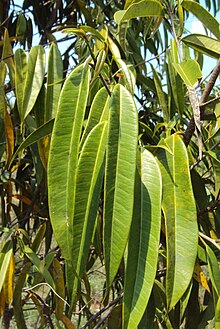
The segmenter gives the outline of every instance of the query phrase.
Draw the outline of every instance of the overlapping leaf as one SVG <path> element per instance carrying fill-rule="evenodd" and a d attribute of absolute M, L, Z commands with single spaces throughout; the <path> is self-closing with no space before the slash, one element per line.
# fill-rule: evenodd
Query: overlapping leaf
<path fill-rule="evenodd" d="M 132 218 L 136 159 L 136 151 L 138 131 L 137 120 L 138 120 L 136 107 L 133 99 L 130 93 L 121 85 L 116 85 L 112 93 L 110 105 L 109 125 L 107 151 L 105 179 L 104 192 L 104 246 L 105 260 L 107 275 L 107 286 L 110 286 L 117 272 L 122 259 L 127 240 Z"/>
<path fill-rule="evenodd" d="M 158 158 L 160 162 L 160 167 L 162 175 L 163 185 L 163 194 L 162 207 L 165 219 L 167 246 L 167 268 L 166 285 L 167 303 L 170 310 L 180 300 L 187 288 L 192 277 L 197 253 L 198 236 L 197 217 L 195 203 L 191 183 L 189 172 L 189 166 L 187 152 L 183 142 L 178 134 L 175 134 L 166 139 L 166 142 L 172 151 L 173 155 L 163 150 L 158 152 Z"/>
<path fill-rule="evenodd" d="M 73 205 L 75 197 L 76 181 L 76 175 L 78 164 L 78 159 L 79 143 L 85 111 L 88 93 L 89 83 L 89 69 L 87 65 L 80 65 L 70 74 L 65 83 L 61 92 L 56 119 L 51 140 L 51 147 L 48 166 L 48 184 L 49 202 L 51 221 L 55 236 L 65 258 L 71 260 L 72 236 L 72 229 L 74 209 Z"/>
<path fill-rule="evenodd" d="M 157 259 L 160 234 L 161 210 L 162 182 L 159 166 L 155 158 L 149 151 L 143 149 L 138 152 L 138 156 L 135 185 L 135 193 L 133 215 L 128 245 L 127 264 L 125 278 L 125 285 L 123 309 L 123 322 L 124 328 L 136 328 L 142 317 L 147 305 L 150 296 L 156 273 L 157 265 Z"/>

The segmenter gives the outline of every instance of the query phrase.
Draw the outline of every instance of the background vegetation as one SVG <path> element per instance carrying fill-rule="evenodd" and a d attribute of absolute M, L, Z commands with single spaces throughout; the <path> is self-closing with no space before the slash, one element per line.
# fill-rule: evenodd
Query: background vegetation
<path fill-rule="evenodd" d="M 204 55 L 217 59 L 220 55 L 220 26 L 215 17 L 219 9 L 218 1 L 197 2 L 189 0 L 179 1 L 137 0 L 63 0 L 17 1 L 3 0 L 0 4 L 0 189 L 1 204 L 0 235 L 0 318 L 2 328 L 153 328 L 220 328 L 220 242 L 220 123 L 219 88 L 216 82 L 220 71 L 220 62 L 216 61 L 208 76 L 203 76 L 209 62 L 204 60 Z M 193 16 L 202 23 L 207 35 L 189 33 L 187 20 Z"/>

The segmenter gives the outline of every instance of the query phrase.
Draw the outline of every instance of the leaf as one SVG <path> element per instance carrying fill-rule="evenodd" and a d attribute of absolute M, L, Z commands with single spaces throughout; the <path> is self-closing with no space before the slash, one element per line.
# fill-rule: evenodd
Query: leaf
<path fill-rule="evenodd" d="M 215 310 L 215 329 L 220 329 L 220 298 L 219 296 Z"/>
<path fill-rule="evenodd" d="M 116 64 L 117 64 L 120 70 L 120 73 L 123 73 L 124 77 L 125 84 L 126 89 L 130 91 L 131 95 L 134 95 L 135 82 L 135 76 L 131 69 L 129 67 L 123 60 L 119 58 L 119 59 L 116 60 Z"/>
<path fill-rule="evenodd" d="M 193 276 L 200 284 L 201 282 L 201 284 L 210 294 L 210 290 L 207 282 L 206 277 L 201 267 L 197 261 L 195 264 Z"/>
<path fill-rule="evenodd" d="M 135 175 L 136 157 L 136 151 L 138 132 L 138 117 L 136 107 L 133 99 L 130 93 L 121 85 L 117 85 L 113 90 L 110 105 L 109 127 L 108 136 L 104 190 L 104 250 L 106 270 L 107 280 L 107 288 L 109 288 L 118 270 L 127 242 L 132 217 Z"/>
<path fill-rule="evenodd" d="M 54 258 L 52 265 L 52 273 L 56 288 L 56 292 L 58 295 L 59 296 L 55 295 L 55 314 L 57 319 L 60 319 L 62 316 L 64 309 L 65 289 L 64 275 L 63 272 L 61 265 L 58 259 L 56 258 Z"/>
<path fill-rule="evenodd" d="M 27 59 L 25 51 L 23 49 L 19 48 L 20 49 L 17 49 L 14 56 L 15 64 L 15 88 L 16 96 L 18 111 L 20 113 L 22 113 L 23 100 L 24 94 L 24 89 L 27 72 Z"/>
<path fill-rule="evenodd" d="M 48 165 L 48 190 L 49 206 L 51 222 L 56 239 L 61 248 L 63 256 L 66 260 L 72 260 L 72 255 L 71 249 L 72 247 L 72 230 L 74 209 L 73 204 L 75 198 L 76 180 L 76 176 L 78 164 L 78 160 L 79 142 L 81 134 L 87 100 L 89 84 L 89 66 L 82 64 L 75 68 L 71 73 L 66 80 L 62 89 L 58 106 L 58 110 L 51 139 L 51 144 Z"/>
<path fill-rule="evenodd" d="M 128 20 L 132 18 L 144 17 L 151 16 L 163 16 L 163 7 L 159 1 L 153 0 L 143 0 L 141 1 L 132 3 L 126 10 L 121 10 L 116 12 L 114 16 L 114 18 L 117 24 L 119 24 L 123 21 Z"/>
<path fill-rule="evenodd" d="M 212 285 L 216 292 L 219 297 L 220 295 L 220 286 L 219 277 L 220 271 L 218 262 L 214 252 L 213 251 L 206 243 L 205 245 L 207 254 L 208 264 L 209 273 Z"/>
<path fill-rule="evenodd" d="M 49 51 L 48 66 L 47 80 L 46 99 L 46 105 L 44 118 L 44 122 L 48 121 L 56 116 L 57 106 L 60 94 L 61 84 L 63 81 L 63 64 L 61 54 L 56 44 L 52 43 Z"/>
<path fill-rule="evenodd" d="M 23 122 L 34 106 L 43 83 L 45 71 L 45 55 L 44 48 L 41 46 L 36 46 L 31 49 L 31 50 L 29 54 L 27 66 L 27 71 L 24 88 L 22 104 L 21 112 L 20 113 L 19 112 L 21 121 L 23 124 Z"/>
<path fill-rule="evenodd" d="M 13 297 L 13 290 L 15 271 L 15 262 L 13 253 L 11 253 L 11 254 L 7 270 L 3 286 L 5 303 L 8 305 L 10 305 L 12 301 Z"/>
<path fill-rule="evenodd" d="M 164 117 L 164 121 L 168 123 L 170 121 L 170 117 L 168 107 L 168 103 L 167 94 L 163 91 L 161 82 L 157 73 L 153 66 L 151 65 L 152 70 L 153 72 L 155 85 L 158 98 L 159 102 L 160 105 L 163 112 Z"/>
<path fill-rule="evenodd" d="M 173 155 L 163 150 L 158 151 L 158 158 L 162 175 L 163 185 L 163 194 L 162 207 L 165 219 L 167 248 L 167 266 L 166 289 L 168 309 L 172 309 L 183 295 L 187 288 L 192 277 L 197 253 L 198 237 L 197 217 L 195 204 L 190 177 L 188 159 L 186 147 L 178 134 L 174 134 L 165 140 L 172 151 Z"/>
<path fill-rule="evenodd" d="M 198 18 L 207 29 L 209 29 L 212 34 L 218 39 L 220 39 L 220 25 L 216 19 L 211 15 L 209 11 L 206 10 L 203 6 L 198 3 L 194 1 L 189 0 L 185 0 L 180 4 L 188 11 L 189 11 Z"/>
<path fill-rule="evenodd" d="M 52 131 L 54 123 L 54 119 L 52 119 L 31 133 L 19 146 L 16 151 L 13 155 L 9 164 L 9 168 L 10 168 L 17 155 L 23 150 L 29 146 L 40 140 L 42 138 L 50 134 Z"/>
<path fill-rule="evenodd" d="M 50 273 L 46 267 L 45 266 L 43 260 L 40 260 L 36 254 L 32 249 L 27 246 L 24 246 L 23 251 L 27 257 L 29 259 L 39 272 L 43 276 L 46 281 L 50 286 L 51 288 L 55 289 L 55 286 L 54 281 Z"/>
<path fill-rule="evenodd" d="M 89 114 L 85 128 L 81 139 L 80 148 L 80 150 L 82 146 L 90 131 L 101 121 L 107 121 L 108 119 L 109 108 L 110 98 L 108 93 L 105 87 L 102 87 L 96 94 L 93 100 Z"/>
<path fill-rule="evenodd" d="M 125 276 L 125 286 L 124 293 L 123 314 L 124 328 L 136 328 L 140 321 L 143 315 L 149 300 L 156 274 L 160 234 L 161 212 L 162 182 L 159 166 L 155 158 L 149 151 L 143 149 L 138 152 L 138 156 L 135 185 L 135 191 L 133 217 L 128 244 L 127 262 Z"/>
<path fill-rule="evenodd" d="M 10 240 L 8 240 L 4 245 L 0 253 L 0 291 L 1 291 L 5 280 L 8 268 L 10 264 L 11 258 L 13 251 L 12 241 Z"/>
<path fill-rule="evenodd" d="M 175 69 L 178 73 L 186 85 L 189 86 L 193 87 L 196 82 L 198 82 L 198 79 L 202 77 L 202 73 L 199 65 L 196 61 L 192 59 L 187 59 L 189 60 L 179 63 L 173 63 L 173 65 Z"/>
<path fill-rule="evenodd" d="M 7 65 L 9 70 L 9 74 L 11 86 L 14 87 L 15 75 L 15 66 L 13 58 L 13 52 L 9 36 L 8 30 L 5 27 L 4 36 L 4 41 L 3 45 L 2 58 Z"/>
<path fill-rule="evenodd" d="M 6 143 L 6 156 L 7 160 L 6 164 L 6 168 L 8 168 L 8 164 L 9 164 L 13 154 L 14 150 L 14 134 L 13 125 L 10 114 L 9 114 L 7 110 L 5 112 L 5 125 Z"/>
<path fill-rule="evenodd" d="M 192 34 L 182 38 L 182 42 L 196 50 L 214 58 L 219 59 L 220 55 L 220 41 L 217 40 L 207 36 L 198 34 Z"/>
<path fill-rule="evenodd" d="M 76 188 L 73 223 L 73 231 L 72 262 L 77 274 L 73 289 L 72 302 L 73 304 L 78 284 L 78 277 L 82 277 L 88 257 L 88 253 L 92 238 L 100 200 L 100 196 L 103 180 L 104 167 L 103 166 L 105 152 L 107 137 L 107 122 L 101 122 L 91 131 L 87 138 L 80 154 L 80 155 L 76 180 Z"/>
<path fill-rule="evenodd" d="M 4 62 L 2 62 L 4 61 L 0 62 L 0 119 L 3 118 L 5 113 L 6 107 L 5 91 L 4 84 L 6 76 L 6 66 Z"/>

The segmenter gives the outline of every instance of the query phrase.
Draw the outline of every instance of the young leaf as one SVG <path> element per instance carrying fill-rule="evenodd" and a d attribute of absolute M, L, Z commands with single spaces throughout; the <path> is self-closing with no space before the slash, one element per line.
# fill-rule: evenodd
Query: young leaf
<path fill-rule="evenodd" d="M 189 166 L 187 152 L 186 148 L 182 140 L 178 134 L 174 134 L 167 138 L 166 142 L 172 151 L 173 155 L 163 150 L 158 151 L 158 158 L 162 175 L 163 185 L 163 194 L 162 207 L 165 218 L 167 249 L 167 265 L 166 288 L 168 309 L 172 309 L 183 295 L 187 288 L 192 277 L 197 253 L 198 237 L 197 217 L 195 204 L 189 172 Z"/>
<path fill-rule="evenodd" d="M 176 70 L 180 76 L 187 86 L 189 86 L 193 87 L 193 86 L 198 80 L 198 79 L 202 77 L 202 73 L 198 63 L 195 60 L 191 59 L 187 59 L 189 60 L 179 63 L 173 63 L 173 65 Z"/>
<path fill-rule="evenodd" d="M 126 264 L 125 285 L 123 311 L 123 320 L 124 328 L 136 328 L 142 317 L 147 306 L 155 278 L 157 266 L 157 262 L 160 233 L 161 211 L 162 181 L 159 166 L 155 158 L 149 151 L 143 149 L 138 151 L 137 162 L 133 216 L 128 244 L 127 265 Z"/>
<path fill-rule="evenodd" d="M 136 151 L 138 132 L 138 119 L 136 107 L 132 95 L 121 85 L 116 85 L 112 93 L 110 104 L 109 126 L 108 137 L 104 191 L 104 251 L 107 276 L 107 288 L 109 288 L 118 270 L 127 242 L 132 217 L 136 159 Z"/>

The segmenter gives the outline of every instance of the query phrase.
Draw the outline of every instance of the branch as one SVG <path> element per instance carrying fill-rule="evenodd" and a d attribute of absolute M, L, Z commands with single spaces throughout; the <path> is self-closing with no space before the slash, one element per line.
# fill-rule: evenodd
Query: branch
<path fill-rule="evenodd" d="M 204 103 L 206 103 L 211 92 L 217 79 L 220 72 L 220 60 L 219 60 L 212 73 L 208 82 L 205 87 L 205 88 L 201 97 L 200 104 L 200 116 L 201 118 L 204 117 L 204 113 L 205 109 Z M 194 117 L 192 117 L 188 126 L 183 136 L 183 139 L 186 146 L 188 146 L 189 143 L 195 130 L 195 124 Z"/>
<path fill-rule="evenodd" d="M 107 305 L 104 307 L 99 311 L 92 316 L 85 325 L 84 325 L 79 329 L 84 329 L 90 325 L 92 323 L 103 313 L 108 309 L 113 306 L 117 304 L 122 299 L 123 295 L 123 293 L 121 293 L 121 294 Z M 106 320 L 106 317 L 105 318 Z"/>

